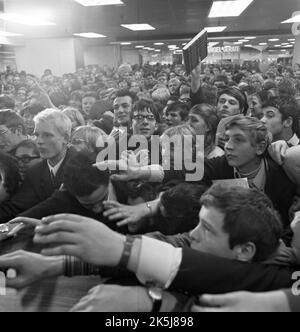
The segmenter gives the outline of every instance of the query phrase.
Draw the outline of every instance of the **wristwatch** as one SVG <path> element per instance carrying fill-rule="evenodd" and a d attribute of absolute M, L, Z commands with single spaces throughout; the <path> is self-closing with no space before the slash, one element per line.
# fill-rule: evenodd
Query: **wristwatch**
<path fill-rule="evenodd" d="M 153 303 L 152 313 L 159 313 L 162 305 L 163 297 L 163 290 L 160 288 L 152 284 L 149 284 L 147 285 L 148 289 L 148 295 L 152 301 Z"/>

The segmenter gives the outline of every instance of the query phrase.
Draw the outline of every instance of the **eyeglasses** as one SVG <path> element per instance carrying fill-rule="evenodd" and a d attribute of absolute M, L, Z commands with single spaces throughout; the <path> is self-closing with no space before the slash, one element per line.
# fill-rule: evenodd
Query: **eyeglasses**
<path fill-rule="evenodd" d="M 152 122 L 156 120 L 156 118 L 152 115 L 134 115 L 133 118 L 135 120 L 141 122 L 145 120 L 151 121 Z"/>
<path fill-rule="evenodd" d="M 41 158 L 38 156 L 24 156 L 20 157 L 16 157 L 17 161 L 20 162 L 25 163 L 23 164 L 28 164 L 32 161 Z"/>

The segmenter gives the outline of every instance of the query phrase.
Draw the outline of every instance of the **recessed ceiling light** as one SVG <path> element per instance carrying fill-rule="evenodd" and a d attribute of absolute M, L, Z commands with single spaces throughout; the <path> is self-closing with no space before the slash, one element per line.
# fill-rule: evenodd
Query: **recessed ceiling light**
<path fill-rule="evenodd" d="M 84 6 L 99 6 L 112 5 L 116 5 L 125 4 L 120 0 L 73 0 L 76 2 Z"/>
<path fill-rule="evenodd" d="M 78 36 L 79 37 L 92 39 L 95 38 L 105 38 L 107 37 L 101 34 L 90 32 L 88 33 L 74 33 L 74 36 Z"/>
<path fill-rule="evenodd" d="M 22 36 L 22 34 L 8 32 L 4 31 L 0 31 L 0 36 L 5 37 L 15 37 Z"/>
<path fill-rule="evenodd" d="M 218 27 L 205 27 L 205 30 L 209 33 L 213 33 L 224 32 L 222 31 L 226 30 L 227 26 L 220 26 Z"/>
<path fill-rule="evenodd" d="M 0 14 L 0 19 L 11 22 L 29 26 L 53 26 L 57 24 L 39 16 L 31 14 L 26 15 L 20 14 L 10 13 L 12 14 L 7 14 L 3 13 L 5 14 Z"/>
<path fill-rule="evenodd" d="M 161 42 L 157 42 L 159 43 L 154 43 L 154 45 L 159 46 L 161 46 L 165 44 Z"/>
<path fill-rule="evenodd" d="M 300 22 L 300 13 L 299 15 L 295 15 L 295 16 L 285 21 L 281 22 L 282 24 L 291 23 L 296 23 Z"/>
<path fill-rule="evenodd" d="M 146 31 L 155 30 L 157 29 L 152 26 L 148 24 L 122 24 L 121 26 L 130 30 L 135 31 Z"/>
<path fill-rule="evenodd" d="M 121 42 L 120 45 L 124 46 L 133 44 L 130 42 Z"/>
<path fill-rule="evenodd" d="M 268 40 L 271 42 L 274 42 L 279 41 L 281 40 L 277 38 L 273 38 Z"/>
<path fill-rule="evenodd" d="M 236 17 L 241 15 L 246 9 L 254 0 L 237 0 L 233 1 L 214 1 L 208 18 L 227 17 Z"/>

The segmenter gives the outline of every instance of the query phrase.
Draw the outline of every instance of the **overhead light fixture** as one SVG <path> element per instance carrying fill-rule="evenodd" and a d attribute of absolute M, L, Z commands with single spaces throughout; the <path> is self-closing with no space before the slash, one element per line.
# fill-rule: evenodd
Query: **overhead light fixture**
<path fill-rule="evenodd" d="M 92 32 L 87 32 L 89 33 L 74 33 L 74 36 L 78 36 L 79 37 L 92 39 L 97 38 L 106 38 L 107 36 L 100 34 Z"/>
<path fill-rule="evenodd" d="M 258 37 L 245 37 L 245 39 L 249 40 L 253 40 L 257 38 Z"/>
<path fill-rule="evenodd" d="M 127 29 L 134 31 L 148 31 L 155 30 L 157 29 L 152 26 L 148 24 L 122 24 L 121 26 Z"/>
<path fill-rule="evenodd" d="M 289 43 L 281 43 L 282 46 L 289 45 Z"/>
<path fill-rule="evenodd" d="M 276 38 L 271 38 L 273 39 L 269 39 L 268 41 L 273 42 L 280 41 L 280 39 Z"/>
<path fill-rule="evenodd" d="M 278 45 L 274 45 L 274 47 L 281 47 L 281 44 L 276 44 Z"/>
<path fill-rule="evenodd" d="M 246 40 L 242 39 L 243 40 L 238 40 L 238 42 L 240 42 L 244 43 L 249 41 L 250 40 Z"/>
<path fill-rule="evenodd" d="M 289 42 L 294 42 L 295 40 L 295 38 L 291 38 L 293 39 L 288 39 Z"/>
<path fill-rule="evenodd" d="M 161 50 L 156 49 L 155 52 L 161 52 Z"/>
<path fill-rule="evenodd" d="M 0 36 L 3 37 L 18 37 L 23 35 L 21 34 L 8 32 L 4 31 L 0 31 Z"/>
<path fill-rule="evenodd" d="M 177 48 L 177 45 L 168 45 L 168 48 Z"/>
<path fill-rule="evenodd" d="M 125 4 L 120 0 L 73 0 L 76 2 L 84 6 L 98 6 L 115 5 L 120 5 Z"/>
<path fill-rule="evenodd" d="M 121 42 L 120 45 L 124 46 L 131 45 L 133 44 L 130 42 Z"/>
<path fill-rule="evenodd" d="M 247 47 L 253 47 L 253 45 L 249 44 L 247 44 L 243 46 Z"/>
<path fill-rule="evenodd" d="M 144 48 L 144 46 L 140 45 L 136 46 L 135 47 L 135 48 L 140 49 Z"/>
<path fill-rule="evenodd" d="M 222 32 L 227 29 L 227 26 L 221 26 L 217 27 L 205 27 L 205 30 L 209 33 L 217 33 Z"/>
<path fill-rule="evenodd" d="M 235 42 L 232 44 L 237 45 L 242 45 L 244 43 L 240 42 Z"/>
<path fill-rule="evenodd" d="M 0 19 L 11 22 L 29 26 L 53 26 L 57 24 L 55 23 L 50 21 L 41 17 L 42 16 L 30 14 L 26 15 L 13 13 L 7 14 L 9 13 L 2 13 L 4 14 L 0 14 Z"/>
<path fill-rule="evenodd" d="M 218 42 L 209 42 L 208 48 L 212 48 L 220 43 Z"/>
<path fill-rule="evenodd" d="M 228 17 L 236 17 L 241 15 L 248 7 L 254 0 L 236 0 L 234 1 L 214 1 L 209 15 L 209 18 Z"/>
<path fill-rule="evenodd" d="M 299 15 L 295 15 L 295 16 L 285 21 L 281 22 L 282 24 L 295 23 L 300 23 L 300 13 Z"/>
<path fill-rule="evenodd" d="M 166 45 L 164 43 L 160 42 L 156 43 L 154 43 L 154 45 L 159 46 Z"/>
<path fill-rule="evenodd" d="M 187 45 L 187 43 L 182 43 L 182 47 L 183 46 Z"/>
<path fill-rule="evenodd" d="M 259 46 L 267 46 L 269 44 L 265 43 L 259 43 Z"/>

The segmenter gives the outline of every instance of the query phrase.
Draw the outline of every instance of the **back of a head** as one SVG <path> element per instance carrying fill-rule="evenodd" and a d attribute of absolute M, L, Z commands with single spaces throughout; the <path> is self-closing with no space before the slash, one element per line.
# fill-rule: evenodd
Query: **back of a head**
<path fill-rule="evenodd" d="M 13 98 L 12 100 L 12 98 L 8 96 L 3 95 L 1 96 L 0 97 L 0 110 L 3 109 L 1 110 L 8 109 L 14 109 L 15 107 L 15 102 Z"/>
<path fill-rule="evenodd" d="M 64 169 L 64 184 L 66 188 L 73 196 L 78 197 L 84 197 L 89 196 L 97 190 L 101 186 L 108 186 L 109 180 L 109 171 L 101 171 L 97 169 L 99 168 L 93 166 L 95 163 L 95 157 L 93 153 L 83 152 L 77 152 L 73 157 L 69 159 Z"/>
<path fill-rule="evenodd" d="M 15 159 L 11 156 L 10 155 L 0 151 L 0 167 L 1 173 L 3 176 L 3 182 L 4 187 L 9 195 L 11 195 L 15 194 L 18 190 L 21 183 L 21 177 L 19 171 L 18 165 Z"/>
<path fill-rule="evenodd" d="M 256 245 L 256 253 L 253 260 L 257 262 L 265 261 L 274 255 L 280 244 L 280 240 L 283 232 L 283 227 L 279 215 L 274 209 L 273 205 L 269 198 L 263 193 L 257 190 L 234 187 L 229 188 L 218 185 L 214 185 L 204 194 L 201 200 L 202 204 L 207 208 L 212 207 L 224 214 L 224 231 L 229 234 L 229 240 L 231 249 L 238 245 L 242 245 L 251 242 Z"/>
<path fill-rule="evenodd" d="M 166 113 L 168 116 L 168 113 L 173 112 L 179 112 L 180 116 L 183 121 L 186 121 L 188 118 L 190 110 L 188 105 L 185 103 L 180 102 L 176 102 L 171 104 L 167 107 Z"/>
<path fill-rule="evenodd" d="M 99 101 L 97 101 L 92 107 L 89 114 L 90 114 L 90 119 L 93 120 L 100 120 L 101 118 L 106 112 L 113 111 L 113 106 L 111 102 L 103 100 Z"/>

